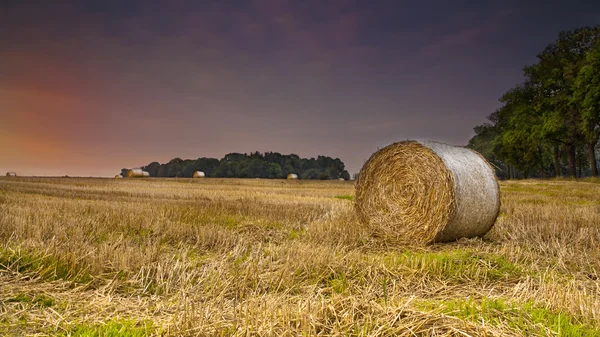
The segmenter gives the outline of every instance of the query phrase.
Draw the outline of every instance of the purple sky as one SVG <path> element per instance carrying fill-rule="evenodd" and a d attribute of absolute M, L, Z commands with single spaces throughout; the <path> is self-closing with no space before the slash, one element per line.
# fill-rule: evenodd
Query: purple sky
<path fill-rule="evenodd" d="M 473 135 L 472 128 L 498 107 L 498 96 L 522 80 L 521 70 L 562 30 L 600 23 L 600 1 L 492 1 L 441 1 L 359 0 L 147 1 L 5 1 L 0 1 L 0 172 L 15 171 L 23 175 L 57 175 L 114 176 L 123 167 L 139 166 L 154 161 L 165 162 L 173 158 L 221 157 L 228 152 L 275 151 L 309 157 L 321 154 L 340 158 L 351 172 L 357 172 L 371 153 L 392 142 L 412 138 L 437 140 L 462 145 Z"/>

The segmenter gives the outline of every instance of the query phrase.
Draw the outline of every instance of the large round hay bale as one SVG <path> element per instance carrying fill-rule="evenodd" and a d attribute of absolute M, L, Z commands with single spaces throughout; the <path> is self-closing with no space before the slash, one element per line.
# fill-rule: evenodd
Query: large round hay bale
<path fill-rule="evenodd" d="M 499 187 L 493 170 L 483 157 L 470 149 L 429 141 L 404 141 L 392 144 L 374 153 L 364 165 L 360 172 L 356 187 L 355 208 L 361 221 L 369 226 L 375 233 L 407 243 L 425 244 L 455 240 L 459 238 L 480 236 L 488 232 L 495 222 L 500 209 L 500 200 Z"/>
<path fill-rule="evenodd" d="M 144 171 L 140 168 L 132 168 L 134 169 L 129 169 L 127 175 L 129 178 L 140 177 L 144 177 Z"/>
<path fill-rule="evenodd" d="M 205 173 L 201 171 L 195 171 L 193 174 L 193 178 L 203 178 L 205 177 Z"/>
<path fill-rule="evenodd" d="M 291 180 L 295 180 L 299 178 L 298 177 L 297 174 L 295 174 L 291 173 L 287 175 L 287 179 Z"/>

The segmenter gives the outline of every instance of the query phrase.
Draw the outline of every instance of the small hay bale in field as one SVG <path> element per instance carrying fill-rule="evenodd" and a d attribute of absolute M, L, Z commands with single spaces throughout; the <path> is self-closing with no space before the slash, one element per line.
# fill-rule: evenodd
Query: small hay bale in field
<path fill-rule="evenodd" d="M 383 148 L 373 154 L 361 169 L 356 187 L 355 208 L 361 221 L 370 227 L 377 234 L 406 243 L 425 244 L 436 242 L 452 241 L 459 238 L 480 236 L 488 232 L 495 222 L 500 209 L 500 200 L 499 187 L 493 170 L 483 157 L 470 149 L 429 141 L 402 141 Z"/>
<path fill-rule="evenodd" d="M 7 172 L 6 175 L 8 177 L 15 177 L 18 175 L 14 172 Z"/>
<path fill-rule="evenodd" d="M 141 172 L 143 173 L 143 177 L 150 177 L 150 176 L 149 172 L 145 171 Z"/>
<path fill-rule="evenodd" d="M 119 174 L 120 175 L 116 175 L 115 178 L 116 179 L 122 179 L 123 177 L 123 176 Z"/>
<path fill-rule="evenodd" d="M 134 169 L 129 169 L 127 175 L 130 178 L 140 177 L 144 177 L 144 171 L 140 168 L 132 168 Z"/>
<path fill-rule="evenodd" d="M 193 178 L 203 178 L 205 177 L 205 173 L 201 171 L 195 171 L 193 174 Z"/>
<path fill-rule="evenodd" d="M 338 178 L 338 181 L 345 181 L 345 179 L 343 178 Z"/>
<path fill-rule="evenodd" d="M 287 179 L 290 180 L 294 180 L 298 179 L 298 178 L 297 174 L 295 174 L 291 173 L 287 175 Z"/>

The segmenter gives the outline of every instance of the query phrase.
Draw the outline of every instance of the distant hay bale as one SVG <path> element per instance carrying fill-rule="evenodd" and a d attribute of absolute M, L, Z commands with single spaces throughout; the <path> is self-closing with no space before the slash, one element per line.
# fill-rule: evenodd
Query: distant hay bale
<path fill-rule="evenodd" d="M 144 177 L 144 171 L 140 168 L 132 168 L 134 169 L 129 169 L 127 175 L 129 178 Z"/>
<path fill-rule="evenodd" d="M 203 178 L 205 177 L 205 173 L 201 171 L 195 171 L 193 174 L 193 178 Z"/>
<path fill-rule="evenodd" d="M 295 180 L 299 178 L 298 177 L 297 174 L 295 174 L 291 173 L 287 175 L 287 179 L 291 180 Z"/>
<path fill-rule="evenodd" d="M 18 175 L 14 172 L 7 172 L 6 175 L 8 177 L 15 177 Z"/>
<path fill-rule="evenodd" d="M 123 176 L 119 174 L 120 175 L 116 175 L 115 178 L 116 179 L 122 179 L 123 177 Z"/>
<path fill-rule="evenodd" d="M 338 178 L 338 181 L 345 181 L 345 179 L 343 178 Z"/>
<path fill-rule="evenodd" d="M 377 234 L 406 243 L 426 244 L 434 242 L 452 241 L 459 238 L 480 236 L 488 232 L 495 222 L 500 209 L 500 197 L 498 184 L 493 170 L 483 157 L 470 149 L 429 141 L 405 141 L 389 145 L 373 154 L 362 168 L 356 185 L 355 208 L 360 219 Z"/>
<path fill-rule="evenodd" d="M 149 172 L 145 171 L 141 172 L 143 173 L 143 177 L 150 177 L 150 176 Z"/>

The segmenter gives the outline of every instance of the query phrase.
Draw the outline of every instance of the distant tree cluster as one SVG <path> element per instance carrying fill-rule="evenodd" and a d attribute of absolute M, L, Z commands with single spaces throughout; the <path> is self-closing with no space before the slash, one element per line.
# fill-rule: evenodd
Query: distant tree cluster
<path fill-rule="evenodd" d="M 505 93 L 500 100 L 504 105 L 488 117 L 489 122 L 474 128 L 476 134 L 469 142 L 468 146 L 478 151 L 496 166 L 498 176 L 504 178 L 566 176 L 575 177 L 598 176 L 597 163 L 600 133 L 600 26 L 561 32 L 557 40 L 550 44 L 539 54 L 537 63 L 524 68 L 525 81 Z"/>
<path fill-rule="evenodd" d="M 344 178 L 346 180 L 350 180 L 350 174 L 345 169 L 344 163 L 339 159 L 321 155 L 316 158 L 301 158 L 295 154 L 285 155 L 275 152 L 269 152 L 264 153 L 256 152 L 250 154 L 232 153 L 226 155 L 220 160 L 213 158 L 199 158 L 195 160 L 175 158 L 164 164 L 153 162 L 141 168 L 149 173 L 151 177 L 191 177 L 195 171 L 203 171 L 207 177 L 236 178 L 284 178 L 291 173 L 297 174 L 300 179 L 317 179 L 324 180 Z M 127 169 L 122 169 L 125 174 Z"/>

